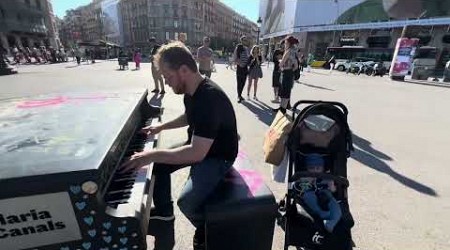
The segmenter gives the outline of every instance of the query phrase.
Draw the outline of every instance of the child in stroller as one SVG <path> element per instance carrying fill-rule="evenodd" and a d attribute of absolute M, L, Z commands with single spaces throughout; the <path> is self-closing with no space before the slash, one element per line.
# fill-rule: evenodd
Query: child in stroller
<path fill-rule="evenodd" d="M 336 187 L 334 181 L 330 180 L 307 177 L 303 177 L 298 181 L 294 182 L 293 186 L 294 190 L 298 192 L 296 198 L 302 200 L 308 209 L 313 213 L 323 219 L 323 223 L 326 230 L 331 233 L 336 225 L 339 221 L 342 215 L 342 213 L 339 205 L 332 193 L 336 191 Z M 311 154 L 306 156 L 306 167 L 308 172 L 317 173 L 323 173 L 325 169 L 324 166 L 324 160 L 322 156 L 318 154 Z M 326 209 L 321 208 L 321 203 L 326 203 Z M 295 206 L 301 206 L 298 202 Z"/>
<path fill-rule="evenodd" d="M 344 104 L 334 102 L 312 101 L 298 101 L 293 108 L 293 124 L 286 143 L 288 155 L 288 188 L 286 196 L 280 203 L 280 216 L 277 221 L 285 232 L 285 250 L 294 245 L 297 249 L 320 250 L 350 250 L 353 246 L 351 231 L 354 221 L 350 211 L 348 199 L 347 160 L 353 148 L 351 133 L 347 121 L 348 111 Z M 296 109 L 305 103 L 309 105 L 300 111 Z"/>

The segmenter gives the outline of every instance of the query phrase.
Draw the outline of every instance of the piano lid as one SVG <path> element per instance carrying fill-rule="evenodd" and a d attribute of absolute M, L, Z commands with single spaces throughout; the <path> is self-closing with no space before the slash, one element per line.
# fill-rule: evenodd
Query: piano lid
<path fill-rule="evenodd" d="M 50 95 L 16 99 L 0 100 L 0 180 L 12 178 L 85 170 L 97 169 L 132 113 L 146 95 L 145 91 L 138 93 L 117 93 Z"/>

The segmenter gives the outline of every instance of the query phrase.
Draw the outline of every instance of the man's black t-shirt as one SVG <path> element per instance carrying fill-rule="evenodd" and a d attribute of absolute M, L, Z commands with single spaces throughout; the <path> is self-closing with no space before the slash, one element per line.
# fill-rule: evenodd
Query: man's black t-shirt
<path fill-rule="evenodd" d="M 235 113 L 232 105 L 229 99 L 222 89 L 210 80 L 204 79 L 197 89 L 193 96 L 185 94 L 184 99 L 185 111 L 189 126 L 188 133 L 190 142 L 192 135 L 205 138 L 213 139 L 214 141 L 205 158 L 213 158 L 234 161 L 238 152 L 238 139 Z"/>

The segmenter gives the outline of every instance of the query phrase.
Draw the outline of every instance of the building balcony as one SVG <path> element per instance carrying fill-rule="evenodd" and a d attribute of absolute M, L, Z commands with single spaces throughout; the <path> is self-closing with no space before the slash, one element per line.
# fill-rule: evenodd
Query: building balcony
<path fill-rule="evenodd" d="M 0 29 L 1 31 L 10 32 L 28 33 L 33 34 L 43 34 L 43 35 L 47 34 L 48 29 L 47 29 L 45 25 L 41 24 L 35 24 L 31 23 L 21 22 L 10 20 L 0 20 L 0 27 L 3 27 Z"/>

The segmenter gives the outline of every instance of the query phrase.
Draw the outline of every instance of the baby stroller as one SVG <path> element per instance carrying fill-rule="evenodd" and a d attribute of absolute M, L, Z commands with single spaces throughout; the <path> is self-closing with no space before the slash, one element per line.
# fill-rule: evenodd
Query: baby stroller
<path fill-rule="evenodd" d="M 347 177 L 347 159 L 353 149 L 351 134 L 347 121 L 348 110 L 343 104 L 335 102 L 309 101 L 298 101 L 293 108 L 293 117 L 294 123 L 287 141 L 287 149 L 289 154 L 288 173 L 288 190 L 284 199 L 280 202 L 278 223 L 285 232 L 285 250 L 293 248 L 312 250 L 349 250 L 353 248 L 351 232 L 354 222 L 349 208 L 347 192 L 349 184 Z M 305 195 L 307 191 L 302 191 L 298 184 L 301 179 L 309 178 L 315 181 L 322 180 L 332 180 L 335 188 L 332 193 L 327 191 L 332 197 L 326 197 L 318 187 L 311 192 L 317 196 L 316 203 L 325 213 L 331 213 L 331 206 L 329 202 L 333 201 L 340 214 L 332 229 L 326 226 L 325 219 L 309 206 L 302 195 Z M 309 155 L 318 155 L 322 158 L 323 172 L 308 172 L 306 166 Z M 309 105 L 298 113 L 297 107 L 304 104 Z"/>

